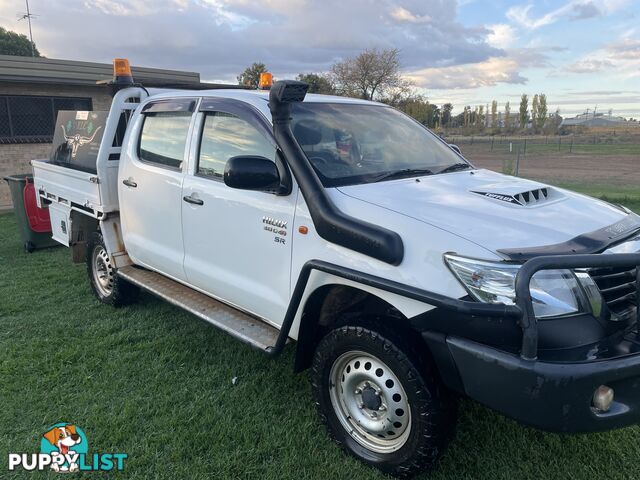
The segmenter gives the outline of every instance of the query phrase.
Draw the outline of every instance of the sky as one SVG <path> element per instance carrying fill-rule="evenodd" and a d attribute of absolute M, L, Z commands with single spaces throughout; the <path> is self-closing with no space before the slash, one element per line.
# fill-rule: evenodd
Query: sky
<path fill-rule="evenodd" d="M 124 56 L 134 65 L 200 72 L 202 80 L 235 82 L 235 76 L 254 61 L 264 62 L 276 78 L 293 78 L 299 73 L 327 71 L 333 63 L 369 48 L 399 48 L 403 73 L 432 103 L 452 102 L 457 113 L 466 105 L 483 105 L 497 99 L 501 109 L 508 100 L 515 110 L 521 94 L 546 93 L 550 112 L 558 108 L 564 117 L 587 110 L 613 111 L 614 115 L 640 117 L 640 0 L 489 1 L 471 0 L 117 0 L 30 0 L 34 40 L 42 54 L 51 58 L 104 62 Z M 24 0 L 0 0 L 0 26 L 27 34 L 27 23 L 17 19 L 25 10 Z"/>

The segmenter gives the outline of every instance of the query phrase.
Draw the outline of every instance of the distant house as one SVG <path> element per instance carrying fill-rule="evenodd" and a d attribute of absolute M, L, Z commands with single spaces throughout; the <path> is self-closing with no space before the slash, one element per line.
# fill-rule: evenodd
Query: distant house
<path fill-rule="evenodd" d="M 628 124 L 627 120 L 622 117 L 612 116 L 611 112 L 607 113 L 591 113 L 587 111 L 572 118 L 564 118 L 560 125 L 561 127 L 570 126 L 602 127 L 612 126 L 610 127 L 620 126 Z"/>

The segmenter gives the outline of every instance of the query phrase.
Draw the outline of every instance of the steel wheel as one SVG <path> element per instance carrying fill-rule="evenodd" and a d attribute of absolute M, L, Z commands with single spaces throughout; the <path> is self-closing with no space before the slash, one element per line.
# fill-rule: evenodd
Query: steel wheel
<path fill-rule="evenodd" d="M 411 431 L 411 413 L 405 390 L 394 372 L 383 362 L 373 355 L 360 351 L 351 351 L 343 354 L 334 361 L 330 374 L 330 399 L 337 418 L 349 434 L 362 446 L 376 453 L 389 453 L 397 451 L 406 443 Z"/>
<path fill-rule="evenodd" d="M 109 297 L 113 293 L 115 271 L 112 265 L 108 254 L 102 245 L 96 245 L 92 254 L 92 270 L 94 283 L 100 294 L 105 297 Z"/>

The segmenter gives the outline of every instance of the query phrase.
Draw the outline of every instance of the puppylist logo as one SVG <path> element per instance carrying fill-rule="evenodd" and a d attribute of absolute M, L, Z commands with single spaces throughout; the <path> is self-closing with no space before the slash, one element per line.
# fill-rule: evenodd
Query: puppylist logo
<path fill-rule="evenodd" d="M 20 468 L 27 471 L 43 471 L 48 469 L 62 473 L 79 472 L 122 471 L 127 454 L 121 453 L 88 453 L 88 442 L 86 436 L 80 427 L 72 424 L 62 422 L 51 426 L 42 436 L 40 443 L 40 453 L 9 453 L 9 470 L 13 471 Z"/>

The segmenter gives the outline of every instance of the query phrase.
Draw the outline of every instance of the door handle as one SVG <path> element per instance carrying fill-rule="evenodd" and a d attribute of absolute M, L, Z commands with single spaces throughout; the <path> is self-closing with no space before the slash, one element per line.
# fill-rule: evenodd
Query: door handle
<path fill-rule="evenodd" d="M 203 205 L 204 203 L 204 201 L 200 199 L 192 197 L 193 196 L 184 196 L 183 199 L 185 202 L 196 205 Z"/>
<path fill-rule="evenodd" d="M 123 184 L 127 186 L 132 188 L 136 188 L 137 187 L 137 183 L 132 180 L 128 179 L 126 179 L 122 181 Z"/>

